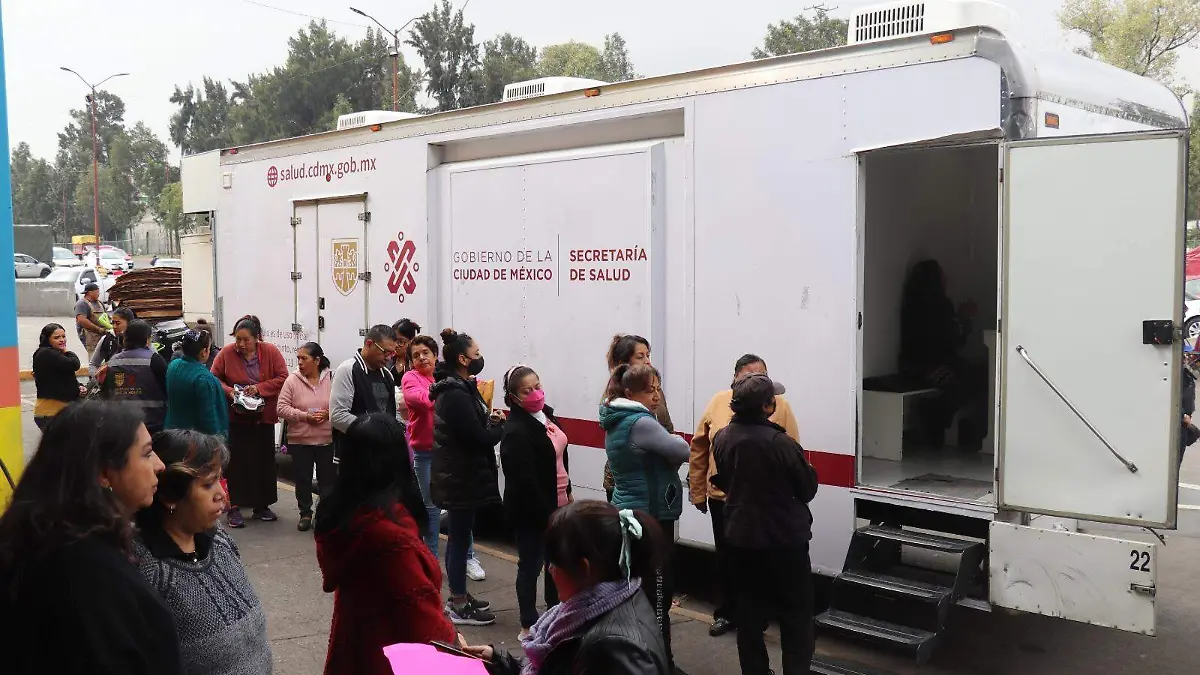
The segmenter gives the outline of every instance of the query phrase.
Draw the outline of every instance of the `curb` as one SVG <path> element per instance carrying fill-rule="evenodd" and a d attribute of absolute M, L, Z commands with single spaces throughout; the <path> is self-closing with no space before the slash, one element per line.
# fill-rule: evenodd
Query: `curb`
<path fill-rule="evenodd" d="M 24 381 L 33 380 L 33 370 L 19 370 L 19 380 Z M 87 377 L 89 373 L 87 368 L 80 368 L 76 373 L 76 377 Z"/>

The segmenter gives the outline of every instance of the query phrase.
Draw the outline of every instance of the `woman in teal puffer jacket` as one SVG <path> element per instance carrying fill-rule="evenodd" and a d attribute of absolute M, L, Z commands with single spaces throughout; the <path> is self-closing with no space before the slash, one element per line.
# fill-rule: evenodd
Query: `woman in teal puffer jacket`
<path fill-rule="evenodd" d="M 662 401 L 660 375 L 652 365 L 620 365 L 613 372 L 600 411 L 600 423 L 605 431 L 605 447 L 614 482 L 612 501 L 615 508 L 646 511 L 658 521 L 669 541 L 673 541 L 676 522 L 682 513 L 683 489 L 678 468 L 688 461 L 690 446 L 684 439 L 669 433 L 654 416 Z M 674 589 L 672 547 L 669 542 L 657 584 L 647 584 L 646 591 L 654 605 L 667 649 L 668 660 L 672 662 L 669 612 Z"/>
<path fill-rule="evenodd" d="M 227 439 L 229 434 L 228 403 L 220 383 L 206 366 L 211 346 L 211 334 L 201 330 L 189 330 L 182 336 L 181 345 L 182 354 L 171 361 L 167 369 L 166 381 L 168 401 L 168 408 L 164 423 L 164 429 L 189 429 Z"/>

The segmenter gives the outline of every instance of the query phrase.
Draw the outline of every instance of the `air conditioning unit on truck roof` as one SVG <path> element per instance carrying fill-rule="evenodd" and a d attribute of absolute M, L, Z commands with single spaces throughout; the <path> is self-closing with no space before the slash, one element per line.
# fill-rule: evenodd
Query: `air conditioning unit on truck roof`
<path fill-rule="evenodd" d="M 548 77 L 514 83 L 505 86 L 503 97 L 505 102 L 586 89 L 605 85 L 610 83 L 592 79 L 571 77 Z"/>
<path fill-rule="evenodd" d="M 362 111 L 339 116 L 336 129 L 342 130 L 420 117 L 421 115 L 414 113 L 387 111 Z"/>
<path fill-rule="evenodd" d="M 975 26 L 987 26 L 1005 34 L 1013 21 L 1013 15 L 1006 7 L 986 0 L 937 0 L 928 2 L 899 1 L 869 6 L 853 12 L 849 20 L 848 44 L 852 45 L 901 38 L 916 35 L 937 33 Z"/>

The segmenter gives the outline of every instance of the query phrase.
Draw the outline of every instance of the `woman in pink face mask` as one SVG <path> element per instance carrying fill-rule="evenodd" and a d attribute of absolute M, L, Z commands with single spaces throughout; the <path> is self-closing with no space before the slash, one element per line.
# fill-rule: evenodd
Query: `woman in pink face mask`
<path fill-rule="evenodd" d="M 543 556 L 545 536 L 551 513 L 572 501 L 567 451 L 568 439 L 558 424 L 552 408 L 545 403 L 545 394 L 537 373 L 526 365 L 516 365 L 506 373 L 503 380 L 505 402 L 510 409 L 500 446 L 500 455 L 505 478 L 504 507 L 515 532 L 519 559 L 515 584 L 522 630 L 519 638 L 524 639 L 538 618 L 536 602 L 537 582 L 546 566 Z M 548 570 L 545 575 L 545 601 L 548 608 L 558 603 L 558 594 Z"/>

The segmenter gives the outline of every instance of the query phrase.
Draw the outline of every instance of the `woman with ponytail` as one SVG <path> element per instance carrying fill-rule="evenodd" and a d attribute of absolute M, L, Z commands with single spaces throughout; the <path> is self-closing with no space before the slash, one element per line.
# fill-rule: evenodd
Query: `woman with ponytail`
<path fill-rule="evenodd" d="M 298 530 L 303 532 L 312 529 L 312 477 L 315 464 L 320 495 L 324 496 L 332 487 L 335 475 L 332 429 L 329 416 L 329 404 L 331 392 L 331 379 L 330 362 L 317 342 L 308 342 L 297 349 L 298 370 L 290 375 L 280 391 L 277 407 L 279 416 L 288 422 L 286 443 L 292 459 L 296 497 L 300 513 Z"/>
<path fill-rule="evenodd" d="M 614 490 L 610 501 L 616 508 L 645 511 L 657 520 L 663 532 L 673 544 L 675 525 L 682 513 L 683 487 L 677 469 L 689 459 L 690 447 L 686 441 L 670 432 L 659 422 L 654 413 L 662 404 L 659 372 L 647 363 L 638 365 L 620 365 L 613 371 L 600 412 L 600 425 L 605 431 L 605 448 L 613 479 Z M 668 616 L 674 591 L 673 564 L 670 545 L 665 552 L 655 596 L 668 658 L 671 654 L 670 620 Z"/>
<path fill-rule="evenodd" d="M 582 673 L 603 673 L 607 675 L 668 675 L 671 671 L 655 611 L 643 587 L 644 580 L 653 580 L 663 549 L 663 534 L 654 519 L 646 513 L 619 509 L 599 501 L 578 501 L 557 510 L 551 518 L 546 535 L 546 553 L 562 602 L 545 612 L 522 643 L 527 659 L 521 660 L 488 646 L 466 646 L 467 652 L 485 660 L 491 675 L 572 675 Z"/>

